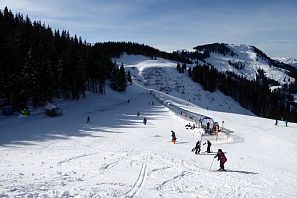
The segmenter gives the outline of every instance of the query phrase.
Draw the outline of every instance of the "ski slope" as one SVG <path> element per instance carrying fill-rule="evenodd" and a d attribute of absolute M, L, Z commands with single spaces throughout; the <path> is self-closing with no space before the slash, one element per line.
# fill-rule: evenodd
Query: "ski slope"
<path fill-rule="evenodd" d="M 276 127 L 275 121 L 257 117 L 241 107 L 234 101 L 218 92 L 213 94 L 203 91 L 198 84 L 192 84 L 185 75 L 176 72 L 174 62 L 161 59 L 149 60 L 144 57 L 123 57 L 116 62 L 123 62 L 133 75 L 135 83 L 127 88 L 127 93 L 117 93 L 107 88 L 105 96 L 88 94 L 86 99 L 69 102 L 60 101 L 56 104 L 65 111 L 63 116 L 52 118 L 42 114 L 35 114 L 30 117 L 0 117 L 0 197 L 162 197 L 297 197 L 297 160 L 294 154 L 297 148 L 297 124 L 289 123 L 287 128 L 281 120 Z M 196 155 L 190 151 L 200 137 L 199 130 L 186 129 L 185 125 L 189 122 L 182 119 L 163 105 L 158 103 L 149 93 L 148 88 L 159 90 L 166 80 L 170 89 L 167 96 L 177 105 L 191 111 L 208 115 L 220 123 L 224 120 L 224 127 L 233 131 L 230 137 L 220 136 L 217 142 L 215 137 L 202 136 L 203 142 L 209 139 L 212 143 L 211 151 L 216 152 L 219 147 L 226 152 L 227 161 L 225 165 L 227 172 L 216 172 L 220 164 L 215 160 L 209 171 L 215 153 Z M 147 73 L 157 74 L 156 68 L 161 68 L 169 75 L 149 81 Z M 171 130 L 176 131 L 177 141 L 175 145 L 170 142 Z M 175 88 L 175 77 L 179 77 L 179 85 L 185 85 L 180 90 Z M 142 124 L 143 116 L 147 118 L 147 125 Z M 91 117 L 91 124 L 86 124 L 87 116 Z M 160 86 L 155 82 L 160 79 Z M 204 145 L 202 151 L 207 150 Z M 136 115 L 139 110 L 140 116 Z"/>

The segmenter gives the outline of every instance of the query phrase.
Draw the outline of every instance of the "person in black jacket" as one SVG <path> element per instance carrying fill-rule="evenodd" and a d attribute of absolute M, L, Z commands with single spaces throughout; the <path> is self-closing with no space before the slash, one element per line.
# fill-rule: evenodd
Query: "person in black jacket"
<path fill-rule="evenodd" d="M 203 145 L 205 145 L 207 143 L 207 151 L 205 152 L 209 153 L 212 151 L 210 151 L 211 143 L 208 139 L 207 142 L 206 141 Z"/>
<path fill-rule="evenodd" d="M 201 144 L 199 140 L 198 140 L 195 147 L 195 154 L 200 154 L 201 148 Z"/>
<path fill-rule="evenodd" d="M 206 133 L 210 133 L 210 124 L 211 123 L 207 122 Z"/>

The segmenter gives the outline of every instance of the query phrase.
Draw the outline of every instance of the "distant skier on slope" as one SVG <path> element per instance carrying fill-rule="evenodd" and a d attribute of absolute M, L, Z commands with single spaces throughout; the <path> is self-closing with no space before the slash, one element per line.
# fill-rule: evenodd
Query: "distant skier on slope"
<path fill-rule="evenodd" d="M 144 125 L 148 124 L 147 123 L 147 120 L 144 116 L 143 121 Z"/>
<path fill-rule="evenodd" d="M 224 166 L 224 165 L 227 160 L 226 156 L 225 155 L 222 150 L 223 149 L 218 149 L 218 151 L 216 155 L 213 157 L 216 158 L 217 156 L 218 160 L 219 162 L 220 160 L 220 169 L 217 170 L 219 171 L 225 171 Z"/>
<path fill-rule="evenodd" d="M 278 120 L 276 118 L 275 125 L 279 124 L 278 123 Z"/>
<path fill-rule="evenodd" d="M 209 153 L 212 151 L 210 151 L 211 143 L 208 139 L 207 142 L 206 141 L 203 145 L 207 144 L 207 151 L 205 152 Z"/>
<path fill-rule="evenodd" d="M 90 116 L 88 116 L 87 119 L 87 124 L 91 123 L 90 122 Z"/>
<path fill-rule="evenodd" d="M 171 133 L 172 138 L 171 143 L 172 141 L 175 145 L 176 142 L 176 138 L 177 139 L 174 131 L 172 129 L 171 131 L 172 135 Z"/>

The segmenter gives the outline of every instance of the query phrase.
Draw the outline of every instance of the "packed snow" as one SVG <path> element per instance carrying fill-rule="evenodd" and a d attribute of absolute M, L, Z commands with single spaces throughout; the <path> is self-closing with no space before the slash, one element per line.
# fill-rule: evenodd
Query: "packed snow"
<path fill-rule="evenodd" d="M 106 95 L 100 96 L 88 93 L 86 98 L 78 101 L 58 101 L 54 104 L 64 111 L 63 116 L 51 117 L 37 113 L 27 117 L 0 117 L 0 197 L 167 197 L 297 197 L 297 160 L 295 153 L 297 146 L 297 124 L 289 122 L 287 128 L 281 120 L 275 126 L 275 120 L 260 118 L 240 107 L 235 101 L 219 92 L 211 93 L 203 91 L 199 85 L 191 81 L 187 76 L 176 71 L 176 63 L 164 59 L 150 60 L 145 57 L 125 55 L 116 61 L 123 62 L 127 70 L 131 71 L 134 83 L 128 87 L 126 93 L 118 93 L 106 88 Z M 203 134 L 202 141 L 211 140 L 213 153 L 205 154 L 206 146 L 202 146 L 201 155 L 195 155 L 191 150 L 200 138 L 203 130 L 199 129 L 192 130 L 184 126 L 189 122 L 159 102 L 151 94 L 152 89 L 167 100 L 172 100 L 175 106 L 211 117 L 226 129 L 232 132 L 227 134 L 219 133 L 218 137 Z M 227 172 L 217 172 L 220 163 L 213 158 L 218 148 L 224 151 L 228 160 L 225 165 Z M 171 143 L 171 130 L 175 130 L 177 137 L 177 144 Z M 147 125 L 143 124 L 143 117 L 147 118 Z M 86 124 L 88 115 L 91 122 Z"/>

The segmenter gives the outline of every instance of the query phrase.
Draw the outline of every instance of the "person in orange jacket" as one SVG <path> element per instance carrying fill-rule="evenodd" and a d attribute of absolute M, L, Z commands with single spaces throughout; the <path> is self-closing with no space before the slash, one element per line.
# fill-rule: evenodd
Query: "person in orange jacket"
<path fill-rule="evenodd" d="M 176 138 L 177 139 L 174 131 L 172 130 L 171 129 L 172 136 L 171 134 L 172 138 L 172 139 L 171 143 L 172 141 L 175 145 L 176 142 Z"/>

